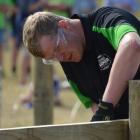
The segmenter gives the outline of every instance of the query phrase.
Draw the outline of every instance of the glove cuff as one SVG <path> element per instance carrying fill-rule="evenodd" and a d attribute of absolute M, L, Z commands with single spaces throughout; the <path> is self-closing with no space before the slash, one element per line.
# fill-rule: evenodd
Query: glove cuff
<path fill-rule="evenodd" d="M 101 109 L 105 111 L 113 111 L 114 109 L 113 104 L 111 103 L 106 102 L 102 101 L 101 100 L 98 106 L 100 110 Z"/>

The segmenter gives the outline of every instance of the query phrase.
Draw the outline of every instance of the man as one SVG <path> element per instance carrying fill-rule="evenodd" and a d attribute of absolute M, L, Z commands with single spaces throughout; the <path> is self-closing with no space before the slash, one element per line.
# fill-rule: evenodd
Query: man
<path fill-rule="evenodd" d="M 99 9 L 92 14 L 85 16 L 75 15 L 70 19 L 58 16 L 51 13 L 43 12 L 39 12 L 32 15 L 26 20 L 24 27 L 23 34 L 23 38 L 25 45 L 28 49 L 34 56 L 41 57 L 45 63 L 55 60 L 60 61 L 60 62 L 69 82 L 75 91 L 77 95 L 86 107 L 92 107 L 95 112 L 91 121 L 98 121 L 118 119 L 128 118 L 128 90 L 127 92 L 128 81 L 131 79 L 139 79 L 140 77 L 139 67 L 140 61 L 140 39 L 139 35 L 140 31 L 140 24 L 138 20 L 132 15 L 126 11 L 116 8 L 104 7 Z"/>
<path fill-rule="evenodd" d="M 0 0 L 0 71 L 4 71 L 2 70 L 3 68 L 3 50 L 5 38 L 6 25 L 6 21 L 7 13 L 13 12 L 11 11 L 14 10 L 11 0 L 4 0 L 6 1 Z"/>

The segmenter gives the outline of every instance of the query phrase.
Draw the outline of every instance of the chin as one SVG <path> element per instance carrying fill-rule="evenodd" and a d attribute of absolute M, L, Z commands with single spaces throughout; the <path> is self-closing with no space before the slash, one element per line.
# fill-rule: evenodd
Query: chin
<path fill-rule="evenodd" d="M 74 59 L 73 62 L 80 62 L 81 60 L 80 56 L 79 58 Z"/>

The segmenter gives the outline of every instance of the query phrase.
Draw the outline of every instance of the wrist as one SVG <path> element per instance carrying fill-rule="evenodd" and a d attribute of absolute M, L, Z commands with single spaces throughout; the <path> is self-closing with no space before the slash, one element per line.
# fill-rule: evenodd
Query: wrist
<path fill-rule="evenodd" d="M 114 116 L 113 117 L 114 108 L 112 103 L 111 103 L 100 101 L 99 105 L 98 106 L 98 110 L 96 111 L 94 116 L 93 116 L 91 121 L 100 121 L 113 120 Z"/>

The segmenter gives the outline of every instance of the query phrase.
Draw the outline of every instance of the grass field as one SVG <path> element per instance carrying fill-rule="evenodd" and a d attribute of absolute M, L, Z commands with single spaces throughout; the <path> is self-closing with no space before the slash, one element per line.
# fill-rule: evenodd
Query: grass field
<path fill-rule="evenodd" d="M 11 70 L 11 48 L 9 47 L 4 49 L 4 57 L 3 55 L 4 61 L 3 60 L 4 66 L 4 76 L 2 80 L 3 81 L 2 92 L 2 109 L 0 113 L 1 114 L 0 121 L 0 127 L 3 128 L 15 127 L 28 126 L 34 125 L 33 122 L 33 109 L 28 109 L 21 105 L 19 103 L 20 96 L 23 95 L 27 94 L 29 90 L 29 84 L 31 81 L 31 75 L 28 79 L 28 84 L 25 86 L 19 86 L 20 72 L 21 67 L 20 69 L 22 55 L 22 51 L 20 51 L 20 55 L 18 59 L 18 70 L 16 75 L 12 75 Z M 60 124 L 78 122 L 84 122 L 89 121 L 92 115 L 90 109 L 86 109 L 79 103 L 77 98 L 71 89 L 63 89 L 65 90 L 61 90 L 61 97 L 63 105 L 64 106 L 58 107 L 54 106 L 54 124 Z M 53 66 L 56 67 L 56 71 L 61 79 L 64 79 L 64 75 L 59 64 L 57 64 Z M 77 104 L 77 108 L 80 104 L 79 110 L 78 108 L 77 113 L 72 112 L 72 110 L 75 104 Z M 18 106 L 18 109 L 12 109 L 16 107 L 17 108 Z"/>

